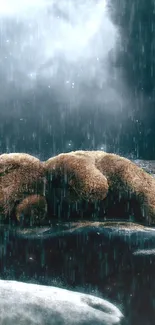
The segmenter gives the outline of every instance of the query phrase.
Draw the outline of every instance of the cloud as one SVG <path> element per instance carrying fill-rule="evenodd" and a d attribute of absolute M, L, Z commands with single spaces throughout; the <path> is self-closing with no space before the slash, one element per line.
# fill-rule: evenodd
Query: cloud
<path fill-rule="evenodd" d="M 119 108 L 124 98 L 123 94 L 124 90 L 123 81 L 119 71 L 114 67 L 113 60 L 115 56 L 116 47 L 116 43 L 119 36 L 117 29 L 110 19 L 105 0 L 53 0 L 49 1 L 43 0 L 0 0 L 0 69 L 1 83 L 0 101 L 4 101 L 9 98 L 19 97 L 24 96 L 34 89 L 36 94 L 47 89 L 52 92 L 57 99 L 63 103 L 69 103 L 72 107 L 101 105 L 106 107 Z"/>

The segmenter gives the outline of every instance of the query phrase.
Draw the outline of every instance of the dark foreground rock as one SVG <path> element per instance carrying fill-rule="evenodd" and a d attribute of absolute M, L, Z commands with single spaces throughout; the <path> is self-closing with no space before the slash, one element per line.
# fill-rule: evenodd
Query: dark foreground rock
<path fill-rule="evenodd" d="M 102 222 L 84 222 L 82 223 L 70 223 L 58 224 L 49 228 L 23 229 L 9 229 L 9 227 L 1 227 L 0 266 L 1 278 L 6 279 L 11 279 L 50 285 L 62 286 L 68 288 L 96 294 L 114 303 L 123 310 L 128 325 L 154 325 L 155 311 L 154 305 L 155 293 L 155 229 L 145 227 L 130 223 Z"/>

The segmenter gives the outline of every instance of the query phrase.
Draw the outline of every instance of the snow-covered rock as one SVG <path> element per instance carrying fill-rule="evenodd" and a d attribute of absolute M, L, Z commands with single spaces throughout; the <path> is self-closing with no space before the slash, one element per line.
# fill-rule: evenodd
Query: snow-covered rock
<path fill-rule="evenodd" d="M 4 325 L 71 325 L 75 324 L 82 325 L 110 325 L 119 324 L 123 316 L 117 307 L 103 299 L 88 295 L 54 287 L 43 286 L 34 284 L 29 284 L 20 282 L 0 280 L 0 324 Z"/>

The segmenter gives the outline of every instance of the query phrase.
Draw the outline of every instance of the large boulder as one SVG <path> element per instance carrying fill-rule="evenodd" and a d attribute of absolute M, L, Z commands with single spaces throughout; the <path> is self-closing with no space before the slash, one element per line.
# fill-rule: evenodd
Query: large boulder
<path fill-rule="evenodd" d="M 21 283 L 23 282 L 4 281 L 0 280 L 0 310 L 1 308 L 0 321 L 1 325 L 14 325 L 12 324 L 21 325 L 44 325 L 42 324 L 51 325 L 117 325 L 121 324 L 123 316 L 117 307 L 105 300 L 93 296 L 70 291 L 54 287 L 40 286 L 40 285 Z"/>
<path fill-rule="evenodd" d="M 10 154 L 4 154 L 0 155 L 0 215 L 1 219 L 9 221 L 9 219 L 14 220 L 18 219 L 19 221 L 25 219 L 29 220 L 30 224 L 36 221 L 41 218 L 41 219 L 45 218 L 47 211 L 47 205 L 46 200 L 44 195 L 45 191 L 46 181 L 43 165 L 40 160 L 30 155 L 23 153 L 12 153 Z"/>
<path fill-rule="evenodd" d="M 51 209 L 50 215 L 55 215 L 60 218 L 77 219 L 86 218 L 94 218 L 99 219 L 109 216 L 115 218 L 128 218 L 132 217 L 137 222 L 141 221 L 146 224 L 151 224 L 155 223 L 155 179 L 149 174 L 130 160 L 115 154 L 108 153 L 101 151 L 76 151 L 58 155 L 58 156 L 51 158 L 44 163 L 47 174 L 48 180 L 47 196 L 48 204 Z"/>
<path fill-rule="evenodd" d="M 60 219 L 66 220 L 89 219 L 104 220 L 108 217 L 122 219 L 131 219 L 145 224 L 154 223 L 154 209 L 155 201 L 154 197 L 155 185 L 155 179 L 141 168 L 129 160 L 120 156 L 99 151 L 78 151 L 65 154 L 61 154 L 44 162 L 32 156 L 22 153 L 18 153 L 4 154 L 0 155 L 0 217 L 7 222 L 11 220 L 15 222 L 18 220 L 21 224 L 27 225 L 38 224 L 47 224 L 51 221 Z"/>

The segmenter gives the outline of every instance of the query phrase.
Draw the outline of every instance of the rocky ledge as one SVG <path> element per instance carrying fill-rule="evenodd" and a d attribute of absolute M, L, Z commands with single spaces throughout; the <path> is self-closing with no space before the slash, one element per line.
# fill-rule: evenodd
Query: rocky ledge
<path fill-rule="evenodd" d="M 87 222 L 56 224 L 52 227 L 23 229 L 19 228 L 14 229 L 1 225 L 0 267 L 1 277 L 5 279 L 18 280 L 27 282 L 58 286 L 91 294 L 95 294 L 116 304 L 122 310 L 125 315 L 127 324 L 138 325 L 136 324 L 149 325 L 153 325 L 155 316 L 154 304 L 155 294 L 155 229 L 142 226 L 137 224 L 124 222 Z"/>

